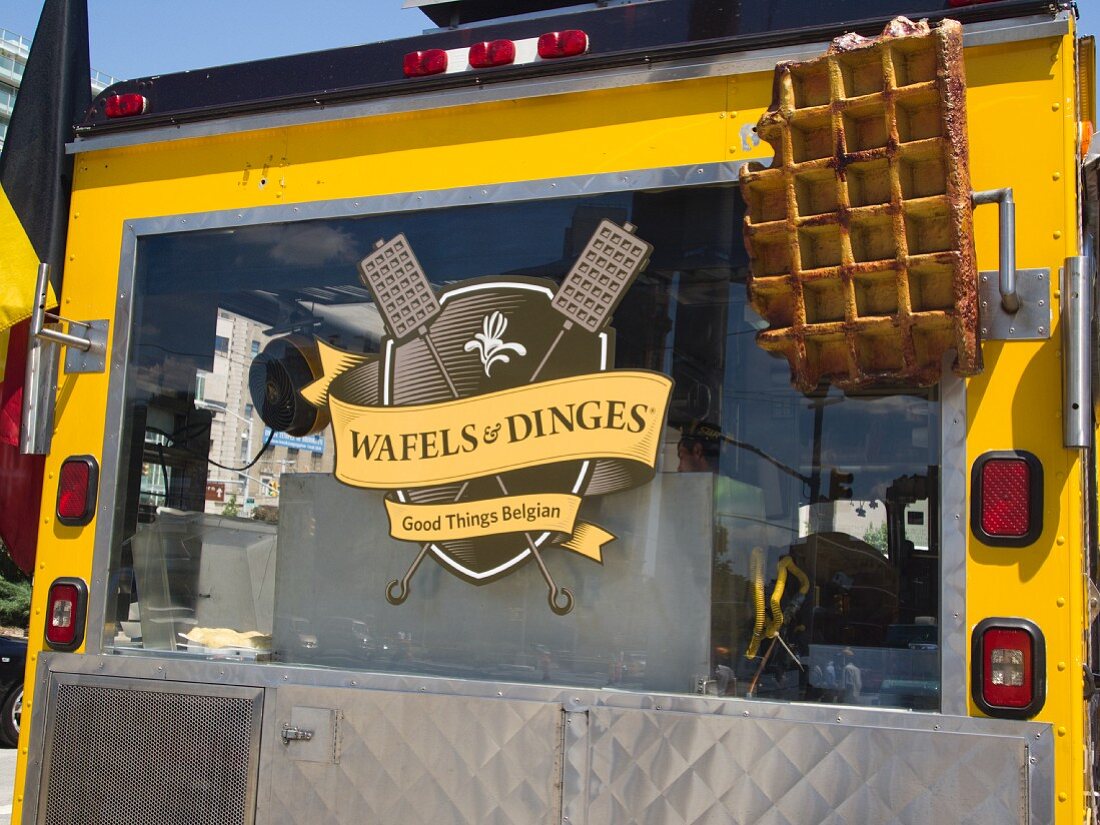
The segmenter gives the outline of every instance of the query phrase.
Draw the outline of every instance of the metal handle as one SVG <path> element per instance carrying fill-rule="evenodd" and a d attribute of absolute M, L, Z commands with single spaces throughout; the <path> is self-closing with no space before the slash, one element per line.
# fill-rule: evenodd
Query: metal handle
<path fill-rule="evenodd" d="M 21 413 L 20 448 L 22 454 L 48 455 L 52 438 L 57 372 L 58 353 L 49 337 L 41 334 L 44 330 L 49 273 L 49 264 L 40 263 L 39 267 L 27 345 L 27 356 L 25 365 L 23 407 Z"/>
<path fill-rule="evenodd" d="M 280 736 L 284 744 L 287 745 L 294 741 L 311 741 L 314 735 L 314 731 L 302 729 L 288 725 L 283 725 Z"/>
<path fill-rule="evenodd" d="M 999 266 L 1001 302 L 1005 312 L 1016 313 L 1020 306 L 1016 285 L 1015 241 L 1015 212 L 1012 188 L 972 192 L 972 201 L 974 206 L 996 203 L 999 205 Z"/>
<path fill-rule="evenodd" d="M 1063 424 L 1064 446 L 1072 448 L 1085 448 L 1091 446 L 1093 438 L 1092 373 L 1093 358 L 1100 357 L 1093 349 L 1091 317 L 1092 317 L 1093 257 L 1089 255 L 1066 258 L 1063 275 L 1061 312 L 1062 316 L 1063 366 Z M 1092 239 L 1086 237 L 1086 249 L 1091 250 Z"/>

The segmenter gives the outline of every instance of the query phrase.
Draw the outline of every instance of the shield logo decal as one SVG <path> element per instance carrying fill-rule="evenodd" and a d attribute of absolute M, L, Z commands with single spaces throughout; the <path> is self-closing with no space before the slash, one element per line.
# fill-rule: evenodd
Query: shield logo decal
<path fill-rule="evenodd" d="M 380 357 L 352 355 L 321 346 L 326 376 L 302 393 L 312 403 L 329 406 L 336 443 L 338 479 L 350 485 L 385 489 L 392 537 L 416 542 L 421 549 L 403 579 L 389 583 L 386 599 L 395 606 L 408 599 L 412 576 L 429 554 L 451 573 L 475 585 L 487 584 L 534 560 L 547 585 L 549 606 L 558 615 L 573 610 L 573 593 L 556 583 L 543 555 L 552 548 L 566 549 L 602 562 L 601 547 L 615 537 L 576 518 L 583 497 L 632 487 L 651 479 L 672 382 L 665 376 L 643 371 L 612 370 L 614 334 L 607 323 L 626 290 L 648 261 L 651 247 L 625 227 L 603 220 L 562 283 L 516 277 L 480 278 L 454 285 L 437 296 L 404 235 L 380 242 L 359 266 L 386 329 Z"/>

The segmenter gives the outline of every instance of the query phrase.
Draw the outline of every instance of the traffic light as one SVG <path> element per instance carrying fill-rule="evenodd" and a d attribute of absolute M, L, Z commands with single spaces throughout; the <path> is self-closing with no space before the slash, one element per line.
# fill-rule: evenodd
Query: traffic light
<path fill-rule="evenodd" d="M 828 496 L 830 500 L 835 501 L 843 499 L 851 499 L 853 494 L 851 485 L 853 481 L 854 474 L 850 472 L 846 473 L 841 472 L 836 469 L 831 469 L 829 477 L 829 492 Z"/>

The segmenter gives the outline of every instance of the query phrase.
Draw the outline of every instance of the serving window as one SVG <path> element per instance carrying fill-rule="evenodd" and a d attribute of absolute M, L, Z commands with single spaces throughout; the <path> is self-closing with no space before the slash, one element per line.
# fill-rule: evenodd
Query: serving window
<path fill-rule="evenodd" d="M 746 299 L 747 260 L 740 233 L 744 206 L 736 186 L 718 185 L 501 203 L 146 236 L 139 240 L 112 565 L 107 644 L 119 655 L 135 652 L 601 688 L 939 709 L 939 406 L 936 389 L 802 392 L 792 388 L 787 363 L 758 349 L 754 337 L 764 324 Z"/>

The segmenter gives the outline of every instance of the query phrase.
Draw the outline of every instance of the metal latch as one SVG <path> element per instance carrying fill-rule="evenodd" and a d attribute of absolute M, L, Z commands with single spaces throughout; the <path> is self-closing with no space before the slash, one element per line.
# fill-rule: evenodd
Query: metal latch
<path fill-rule="evenodd" d="M 280 735 L 284 745 L 288 745 L 293 741 L 309 741 L 313 739 L 314 731 L 302 729 L 288 725 L 283 725 Z"/>
<path fill-rule="evenodd" d="M 68 347 L 72 353 L 66 360 L 66 371 L 71 372 L 104 372 L 106 367 L 107 321 L 75 321 L 45 311 L 49 276 L 49 265 L 40 263 L 30 332 L 35 338 Z M 47 321 L 67 324 L 71 331 L 67 333 L 46 326 Z M 83 335 L 73 335 L 72 331 L 81 331 Z"/>
<path fill-rule="evenodd" d="M 57 379 L 57 346 L 67 347 L 65 366 L 68 373 L 103 373 L 106 369 L 106 355 L 109 321 L 74 321 L 46 311 L 50 266 L 42 262 L 39 266 L 30 327 L 25 370 L 20 449 L 23 454 L 48 454 L 52 435 Z M 63 332 L 60 325 L 67 325 L 69 332 Z"/>

